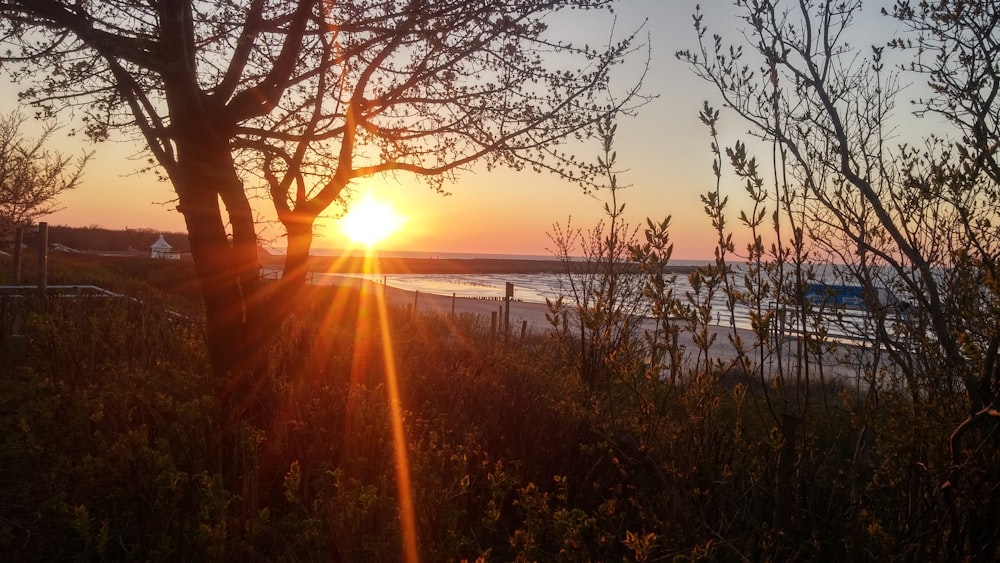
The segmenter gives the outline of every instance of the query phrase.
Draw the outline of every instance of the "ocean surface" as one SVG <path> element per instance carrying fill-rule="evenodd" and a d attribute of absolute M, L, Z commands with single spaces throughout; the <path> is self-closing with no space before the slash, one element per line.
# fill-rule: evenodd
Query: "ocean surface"
<path fill-rule="evenodd" d="M 554 299 L 567 293 L 564 287 L 565 278 L 558 274 L 346 274 L 327 274 L 313 273 L 313 283 L 324 284 L 323 276 L 346 276 L 369 280 L 406 290 L 449 296 L 480 299 L 501 299 L 505 296 L 506 283 L 514 283 L 514 299 L 525 302 L 545 303 L 546 298 Z M 555 260 L 554 256 L 480 253 L 444 253 L 402 252 L 394 253 L 380 252 L 383 257 L 521 260 Z M 672 260 L 671 266 L 698 266 L 708 264 L 705 260 Z M 679 290 L 686 291 L 691 289 L 685 276 L 678 275 Z M 315 251 L 314 255 L 323 255 Z"/>
<path fill-rule="evenodd" d="M 508 254 L 481 252 L 439 252 L 417 251 L 383 250 L 378 250 L 377 254 L 382 257 L 393 258 L 452 259 L 487 259 L 510 260 L 555 260 L 554 256 L 547 254 L 543 255 L 529 254 Z M 319 257 L 328 256 L 341 256 L 364 257 L 366 253 L 364 249 L 342 249 L 314 248 L 310 249 L 310 255 Z M 268 251 L 275 255 L 284 255 L 284 250 L 280 248 L 267 247 Z M 695 261 L 691 263 L 706 263 L 706 261 Z"/>
<path fill-rule="evenodd" d="M 565 276 L 558 274 L 367 274 L 332 274 L 312 273 L 312 283 L 323 285 L 330 284 L 337 275 L 364 279 L 405 290 L 448 296 L 489 300 L 503 300 L 507 283 L 514 284 L 514 300 L 544 304 L 546 300 L 569 294 L 565 286 Z M 865 339 L 870 335 L 871 329 L 866 313 L 856 310 L 840 310 L 837 319 L 822 323 L 833 337 L 854 341 Z M 552 255 L 536 255 L 469 253 L 392 252 L 380 251 L 380 255 L 388 257 L 477 259 L 553 260 Z M 745 306 L 737 305 L 731 313 L 728 309 L 721 291 L 711 303 L 713 324 L 751 329 L 750 312 Z M 683 301 L 685 294 L 692 291 L 686 275 L 677 274 L 673 293 Z M 672 260 L 670 264 L 676 266 L 696 266 L 708 264 L 708 260 Z M 340 255 L 345 251 L 320 249 L 312 251 L 315 256 Z M 827 283 L 843 283 L 830 275 Z"/>
<path fill-rule="evenodd" d="M 322 279 L 327 276 L 347 276 L 369 280 L 405 290 L 449 296 L 490 300 L 503 300 L 507 282 L 514 284 L 514 299 L 519 301 L 545 304 L 546 298 L 554 300 L 560 296 L 569 294 L 564 285 L 565 281 L 559 274 L 397 274 L 380 276 L 360 274 L 314 274 L 313 283 L 322 284 L 333 282 Z M 836 318 L 824 323 L 831 336 L 854 341 L 867 338 L 871 331 L 866 314 L 858 310 L 841 310 Z M 724 296 L 719 293 L 712 302 L 711 324 L 735 327 L 751 330 L 750 313 L 746 306 L 736 305 L 731 313 L 728 309 Z M 684 301 L 684 294 L 693 291 L 685 275 L 677 275 L 673 293 Z"/>

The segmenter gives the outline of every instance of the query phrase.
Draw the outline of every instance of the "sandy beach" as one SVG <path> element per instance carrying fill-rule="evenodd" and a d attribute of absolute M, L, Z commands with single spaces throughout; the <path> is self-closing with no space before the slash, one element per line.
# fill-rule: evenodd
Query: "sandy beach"
<path fill-rule="evenodd" d="M 379 292 L 384 295 L 388 304 L 400 307 L 416 307 L 418 311 L 462 315 L 480 315 L 490 319 L 491 314 L 496 312 L 500 321 L 503 317 L 504 301 L 447 296 L 399 289 L 369 280 L 348 276 L 330 276 L 334 283 L 339 286 L 357 287 L 366 291 Z M 545 316 L 546 308 L 545 304 L 516 301 L 510 301 L 510 325 L 519 332 L 523 323 L 527 322 L 527 331 L 536 334 L 550 328 Z"/>
<path fill-rule="evenodd" d="M 504 301 L 446 296 L 405 290 L 350 276 L 329 276 L 335 285 L 356 287 L 365 291 L 378 292 L 385 296 L 387 304 L 405 308 L 414 307 L 421 312 L 430 313 L 483 316 L 485 322 L 489 323 L 493 313 L 497 314 L 497 322 L 502 325 L 504 314 Z M 518 301 L 510 301 L 510 318 L 511 334 L 515 337 L 519 336 L 523 328 L 529 334 L 541 334 L 552 328 L 546 318 L 547 308 L 544 304 Z M 821 366 L 814 364 L 813 369 L 822 367 L 825 376 L 844 382 L 857 380 L 857 356 L 864 353 L 859 347 L 843 346 L 842 351 L 847 359 L 827 353 Z M 734 361 L 737 357 L 736 350 L 729 340 L 734 330 L 727 326 L 712 325 L 709 329 L 716 337 L 709 351 L 713 359 L 726 363 Z M 682 331 L 677 342 L 684 350 L 695 351 L 695 346 L 692 333 Z M 789 339 L 783 349 L 786 370 L 797 342 L 793 339 Z M 750 345 L 756 341 L 754 334 L 749 330 L 736 328 L 736 332 L 746 345 Z M 763 360 L 769 364 L 777 362 L 776 356 Z M 759 359 L 757 351 L 750 351 L 751 359 Z M 646 329 L 653 329 L 653 321 L 648 321 Z"/>

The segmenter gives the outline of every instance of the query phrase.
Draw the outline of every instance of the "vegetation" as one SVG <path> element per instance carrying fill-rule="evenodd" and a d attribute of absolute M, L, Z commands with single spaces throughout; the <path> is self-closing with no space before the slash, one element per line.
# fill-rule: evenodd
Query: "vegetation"
<path fill-rule="evenodd" d="M 805 360 L 824 346 L 824 336 L 806 299 L 807 287 L 817 279 L 816 264 L 840 264 L 837 275 L 862 289 L 877 354 L 867 362 L 863 373 L 870 418 L 881 412 L 886 392 L 905 388 L 913 410 L 931 415 L 954 431 L 914 463 L 913 482 L 921 500 L 895 516 L 912 525 L 933 516 L 942 528 L 941 547 L 922 545 L 916 556 L 995 560 L 1000 543 L 996 525 L 1000 425 L 996 265 L 998 256 L 996 192 L 1000 175 L 996 174 L 998 11 L 994 2 L 897 2 L 882 14 L 902 23 L 904 32 L 887 44 L 859 51 L 848 41 L 862 2 L 740 2 L 736 5 L 747 26 L 744 42 L 727 45 L 724 37 L 710 35 L 699 12 L 693 17 L 699 48 L 677 53 L 700 76 L 715 86 L 725 103 L 771 151 L 773 167 L 764 173 L 743 143 L 725 153 L 760 213 L 741 215 L 742 222 L 756 234 L 747 251 L 751 276 L 746 285 L 750 293 L 770 291 L 772 307 L 761 308 L 760 326 L 772 326 L 784 303 L 793 304 L 794 327 L 804 332 Z M 894 129 L 896 104 L 902 93 L 900 72 L 911 72 L 927 82 L 912 111 L 941 118 L 942 126 L 923 138 L 899 139 Z M 799 455 L 794 432 L 808 408 L 805 403 L 790 410 L 783 404 L 775 423 L 792 454 Z M 772 202 L 774 242 L 768 247 L 759 236 L 768 199 Z M 886 68 L 886 48 L 913 52 L 913 59 L 898 69 Z M 815 380 L 817 356 L 795 370 L 796 382 Z M 914 439 L 914 451 L 928 447 Z M 906 296 L 903 308 L 893 294 Z"/>
<path fill-rule="evenodd" d="M 922 34 L 918 48 L 947 52 L 919 70 L 933 76 L 933 96 L 923 108 L 942 113 L 964 133 L 955 142 L 928 141 L 926 150 L 887 148 L 881 127 L 891 101 L 878 50 L 861 68 L 840 39 L 860 4 L 801 2 L 784 12 L 771 2 L 742 1 L 752 48 L 727 48 L 695 19 L 701 49 L 681 54 L 774 151 L 770 171 L 760 166 L 747 144 L 719 145 L 720 113 L 707 102 L 699 115 L 711 139 L 713 184 L 702 199 L 717 238 L 715 261 L 690 273 L 683 293 L 667 269 L 672 251 L 668 218 L 648 221 L 641 233 L 623 222 L 615 164 L 613 120 L 600 120 L 606 220 L 589 230 L 560 229 L 552 238 L 565 259 L 579 243 L 587 257 L 585 270 L 566 259 L 567 297 L 551 304 L 551 329 L 501 344 L 476 317 L 422 315 L 380 308 L 377 292 L 315 287 L 302 294 L 309 306 L 285 316 L 265 349 L 253 394 L 237 396 L 273 417 L 249 422 L 215 400 L 233 381 L 218 379 L 202 337 L 205 313 L 183 297 L 184 277 L 167 278 L 113 262 L 68 264 L 79 282 L 102 279 L 127 297 L 3 297 L 0 339 L 0 549 L 16 559 L 307 561 L 485 560 L 992 561 L 1000 557 L 1000 529 L 996 526 L 998 474 L 996 216 L 992 114 L 970 99 L 993 108 L 991 89 L 963 86 L 965 76 L 949 57 L 957 40 L 965 63 L 992 45 L 990 3 L 897 3 L 894 15 L 918 30 L 947 30 L 956 21 L 983 40 L 968 42 L 962 33 Z M 849 313 L 809 289 L 831 278 L 818 267 L 839 261 L 836 277 L 862 287 L 864 330 L 850 338 L 831 329 Z M 750 196 L 735 225 L 752 236 L 744 249 L 735 246 L 724 179 L 732 175 Z M 749 332 L 719 320 L 745 311 Z M 994 74 L 982 70 L 971 83 L 987 85 Z M 754 48 L 764 73 L 748 70 Z M 636 311 L 652 318 L 639 330 Z M 888 289 L 908 299 L 886 299 Z"/>
<path fill-rule="evenodd" d="M 547 23 L 569 17 L 569 12 L 611 13 L 615 0 L 504 1 L 488 0 L 438 3 L 432 7 L 420 0 L 288 1 L 121 0 L 82 4 L 74 0 L 11 0 L 0 3 L 0 39 L 4 43 L 3 68 L 23 88 L 22 97 L 48 113 L 71 111 L 82 114 L 82 133 L 100 142 L 118 130 L 140 138 L 153 168 L 173 185 L 185 221 L 206 307 L 208 344 L 216 376 L 242 382 L 238 394 L 251 393 L 265 361 L 257 352 L 268 345 L 304 280 L 315 218 L 334 203 L 347 201 L 349 182 L 384 173 L 410 173 L 437 188 L 475 163 L 547 172 L 585 183 L 592 171 L 562 144 L 588 136 L 602 115 L 628 112 L 643 101 L 637 85 L 616 93 L 610 86 L 612 73 L 634 51 L 634 35 L 598 47 L 569 43 Z M 265 289 L 259 275 L 257 225 L 249 197 L 259 188 L 265 189 L 288 238 L 282 285 Z M 248 419 L 267 417 L 273 413 L 242 413 Z"/>
<path fill-rule="evenodd" d="M 190 252 L 186 233 L 157 231 L 145 228 L 126 228 L 122 230 L 110 229 L 93 226 L 85 227 L 74 227 L 50 224 L 48 228 L 50 244 L 58 244 L 78 251 L 122 252 L 133 251 L 139 253 L 148 253 L 151 246 L 162 234 L 176 252 Z"/>
<path fill-rule="evenodd" d="M 962 404 L 957 392 L 933 410 L 914 411 L 908 394 L 887 392 L 876 409 L 852 390 L 833 384 L 808 390 L 823 403 L 802 420 L 792 482 L 780 483 L 782 441 L 769 422 L 764 402 L 783 390 L 746 384 L 708 372 L 666 380 L 617 361 L 598 390 L 578 375 L 572 347 L 553 346 L 564 334 L 535 335 L 502 348 L 489 341 L 487 327 L 473 318 L 422 317 L 390 310 L 390 332 L 382 332 L 363 295 L 319 286 L 309 295 L 313 314 L 288 319 L 270 354 L 271 385 L 261 393 L 282 416 L 267 429 L 225 423 L 198 322 L 177 313 L 167 294 L 146 290 L 141 300 L 97 298 L 5 300 L 2 363 L 0 544 L 16 560 L 143 560 L 392 561 L 400 559 L 401 535 L 383 344 L 391 345 L 396 360 L 421 559 L 428 560 L 547 560 L 778 559 L 883 560 L 936 546 L 942 537 L 932 512 L 916 522 L 903 518 L 905 508 L 920 499 L 918 465 L 942 457 L 925 445 L 946 438 L 948 430 L 936 421 Z M 781 530 L 770 524 L 779 484 L 788 487 L 790 518 Z M 73 264 L 79 274 L 138 288 L 143 285 L 96 264 L 90 273 Z"/>
<path fill-rule="evenodd" d="M 35 220 L 57 210 L 55 200 L 60 193 L 75 188 L 79 182 L 90 155 L 85 154 L 75 160 L 65 156 L 47 147 L 56 128 L 54 123 L 47 123 L 37 138 L 30 138 L 24 133 L 26 118 L 17 112 L 0 117 L 0 239 L 8 238 L 15 228 L 31 226 Z"/>
<path fill-rule="evenodd" d="M 969 498 L 954 504 L 939 479 L 953 472 L 946 444 L 967 406 L 967 395 L 958 385 L 913 386 L 903 371 L 877 361 L 882 346 L 870 341 L 841 346 L 816 324 L 807 334 L 778 329 L 837 317 L 789 299 L 809 271 L 796 250 L 772 255 L 756 242 L 736 269 L 725 221 L 726 201 L 716 188 L 705 194 L 706 209 L 720 236 L 716 261 L 688 275 L 689 291 L 681 295 L 665 271 L 671 253 L 667 221 L 650 221 L 638 241 L 620 221 L 620 205 L 608 205 L 609 223 L 579 234 L 593 252 L 582 279 L 573 332 L 556 317 L 550 330 L 500 345 L 479 317 L 417 315 L 401 309 L 378 314 L 377 294 L 326 287 L 308 288 L 309 308 L 287 319 L 266 355 L 268 372 L 254 398 L 278 415 L 267 426 L 235 422 L 214 398 L 220 390 L 201 336 L 200 312 L 177 294 L 182 278 L 154 290 L 116 262 L 66 264 L 79 277 L 100 279 L 141 298 L 5 299 L 3 303 L 0 475 L 0 549 L 20 560 L 446 561 L 739 560 L 961 560 L 993 557 L 989 536 L 969 539 L 963 528 L 980 507 Z M 750 311 L 753 333 L 709 327 L 718 295 L 731 311 L 738 303 Z M 650 332 L 628 330 L 626 305 L 638 289 L 648 301 L 656 327 Z M 732 168 L 752 186 L 764 186 L 752 165 L 733 149 Z M 603 163 L 614 191 L 613 127 L 606 126 Z M 633 270 L 614 270 L 627 252 L 644 267 L 639 286 Z M 707 106 L 701 115 L 714 140 L 719 114 Z M 718 355 L 720 334 L 739 352 L 734 360 Z M 679 334 L 689 333 L 693 347 L 678 346 Z M 723 172 L 719 147 L 713 169 Z M 840 369 L 828 374 L 828 355 Z"/>

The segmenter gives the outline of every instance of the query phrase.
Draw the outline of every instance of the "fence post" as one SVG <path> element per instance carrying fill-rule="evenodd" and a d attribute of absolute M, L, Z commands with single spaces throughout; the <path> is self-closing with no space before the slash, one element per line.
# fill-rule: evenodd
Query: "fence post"
<path fill-rule="evenodd" d="M 47 222 L 40 222 L 38 226 L 38 289 L 43 292 L 47 289 L 47 262 L 48 240 L 48 226 Z"/>
<path fill-rule="evenodd" d="M 17 227 L 15 233 L 12 268 L 13 285 L 20 285 L 21 281 L 21 270 L 22 250 L 24 235 L 24 231 L 23 227 Z"/>
<path fill-rule="evenodd" d="M 514 292 L 514 284 L 506 281 L 504 303 L 504 343 L 507 343 L 510 331 L 510 302 Z"/>

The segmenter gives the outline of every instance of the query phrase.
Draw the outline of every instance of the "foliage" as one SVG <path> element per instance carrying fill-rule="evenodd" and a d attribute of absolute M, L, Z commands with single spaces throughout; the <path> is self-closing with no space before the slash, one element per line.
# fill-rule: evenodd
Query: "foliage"
<path fill-rule="evenodd" d="M 190 246 L 188 242 L 186 233 L 176 232 L 164 232 L 141 228 L 110 229 L 95 226 L 77 227 L 49 224 L 49 244 L 58 244 L 80 251 L 121 252 L 129 251 L 148 252 L 151 245 L 157 241 L 161 233 L 176 252 L 190 252 Z"/>
<path fill-rule="evenodd" d="M 75 160 L 47 148 L 56 127 L 54 123 L 47 123 L 36 139 L 27 138 L 24 131 L 26 118 L 16 112 L 0 117 L 0 238 L 7 238 L 14 228 L 31 226 L 35 220 L 57 210 L 56 198 L 63 192 L 77 187 L 90 155 L 85 154 Z"/>
<path fill-rule="evenodd" d="M 773 314 L 785 303 L 803 303 L 794 326 L 816 341 L 802 340 L 808 355 L 828 348 L 829 335 L 816 328 L 815 319 L 835 314 L 826 303 L 808 303 L 804 285 L 823 275 L 808 266 L 817 262 L 841 264 L 827 280 L 858 285 L 864 294 L 864 345 L 873 351 L 861 361 L 859 379 L 866 386 L 864 425 L 876 425 L 888 395 L 903 394 L 921 418 L 910 423 L 922 427 L 926 416 L 953 430 L 938 446 L 952 461 L 913 443 L 918 471 L 910 482 L 926 503 L 903 514 L 907 527 L 920 518 L 936 518 L 944 532 L 911 545 L 919 557 L 988 560 L 996 558 L 1000 537 L 990 522 L 995 511 L 996 457 L 997 353 L 995 270 L 997 248 L 993 147 L 996 136 L 995 7 L 989 2 L 896 2 L 891 14 L 910 29 L 888 46 L 914 52 L 914 62 L 902 68 L 925 75 L 929 94 L 916 103 L 917 114 L 938 115 L 954 126 L 955 140 L 940 130 L 912 144 L 895 144 L 894 106 L 901 93 L 899 71 L 887 70 L 883 45 L 860 53 L 847 41 L 862 2 L 796 3 L 740 1 L 736 3 L 748 25 L 746 44 L 727 45 L 721 35 L 710 36 L 699 12 L 694 17 L 698 49 L 677 53 L 697 74 L 714 85 L 727 105 L 771 148 L 773 156 L 774 231 L 791 230 L 787 244 L 779 237 L 765 271 L 751 265 L 751 272 L 767 272 L 768 285 L 788 288 L 773 296 Z M 757 167 L 742 145 L 731 150 L 732 163 L 753 193 L 762 185 L 758 175 L 742 172 Z M 790 261 L 794 278 L 780 276 L 784 262 Z M 746 224 L 760 226 L 764 214 L 749 217 Z M 822 365 L 815 356 L 812 371 L 823 377 Z M 810 373 L 797 367 L 795 377 Z"/>
<path fill-rule="evenodd" d="M 30 300 L 4 312 L 17 318 L 3 338 L 0 466 L 2 470 L 0 548 L 18 560 L 100 559 L 133 560 L 195 559 L 292 561 L 399 560 L 401 537 L 383 344 L 391 345 L 397 365 L 421 555 L 424 560 L 522 560 L 889 559 L 901 555 L 934 558 L 941 546 L 941 515 L 934 512 L 935 478 L 948 462 L 933 442 L 946 439 L 949 429 L 939 421 L 961 407 L 960 393 L 935 394 L 936 409 L 915 410 L 905 386 L 880 385 L 877 396 L 839 382 L 810 383 L 807 390 L 741 374 L 695 371 L 687 361 L 675 379 L 652 377 L 616 361 L 600 394 L 578 377 L 579 364 L 557 342 L 563 335 L 532 335 L 499 347 L 481 319 L 389 311 L 390 332 L 381 332 L 366 294 L 315 286 L 306 296 L 314 306 L 286 321 L 270 355 L 268 383 L 258 397 L 274 403 L 276 423 L 266 427 L 224 425 L 198 324 L 173 315 L 152 289 L 136 299 Z M 785 437 L 765 403 L 779 404 L 807 392 L 817 407 L 799 412 L 792 469 L 780 482 Z M 772 525 L 779 483 L 790 491 L 788 520 L 781 530 Z M 142 285 L 119 279 L 120 288 Z"/>
<path fill-rule="evenodd" d="M 606 207 L 610 223 L 578 236 L 593 244 L 595 263 L 615 265 L 581 281 L 573 334 L 555 317 L 553 330 L 500 345 L 479 318 L 390 310 L 383 326 L 372 293 L 315 286 L 302 295 L 309 305 L 284 318 L 252 397 L 277 415 L 265 424 L 229 424 L 213 398 L 219 389 L 198 332 L 202 324 L 172 313 L 152 288 L 126 299 L 28 299 L 3 301 L 0 364 L 0 550 L 16 559 L 351 561 L 401 560 L 402 524 L 392 422 L 395 411 L 402 416 L 420 555 L 424 560 L 728 560 L 794 561 L 993 560 L 998 555 L 993 514 L 998 464 L 993 409 L 979 410 L 968 382 L 985 376 L 991 394 L 996 289 L 983 244 L 943 257 L 930 252 L 934 278 L 905 267 L 878 223 L 853 204 L 863 201 L 818 152 L 800 160 L 783 138 L 771 138 L 774 169 L 765 173 L 746 144 L 718 145 L 719 114 L 707 103 L 700 114 L 712 140 L 714 183 L 702 199 L 718 240 L 715 261 L 691 273 L 684 293 L 670 267 L 669 219 L 648 221 L 641 237 L 625 237 L 617 200 Z M 909 287 L 934 284 L 942 303 L 914 298 L 904 318 L 868 303 L 869 337 L 851 340 L 830 332 L 847 314 L 824 300 L 805 299 L 805 285 L 824 278 L 813 264 L 839 252 L 857 283 L 887 283 L 886 264 Z M 932 186 L 954 186 L 938 161 L 907 152 L 912 159 L 863 178 L 878 183 L 890 216 L 923 201 L 939 213 L 957 207 Z M 938 231 L 957 222 L 946 212 L 905 223 L 913 249 L 940 251 L 969 234 Z M 722 178 L 731 171 L 751 199 L 732 223 Z M 651 317 L 631 333 L 625 317 L 603 304 L 646 303 Z M 602 164 L 615 190 L 613 128 L 605 121 Z M 134 267 L 108 272 L 105 264 L 90 264 L 95 279 L 137 274 Z M 751 234 L 745 251 L 732 244 L 734 227 Z M 747 311 L 742 327 L 713 313 Z M 760 107 L 768 118 L 803 106 Z M 774 4 L 740 3 L 764 17 Z M 929 183 L 898 184 L 923 170 Z M 953 339 L 960 353 L 950 358 L 945 337 Z M 123 288 L 144 286 L 135 279 L 117 281 Z M 761 17 L 755 25 L 792 21 Z M 764 90 L 776 86 L 765 73 Z"/>
<path fill-rule="evenodd" d="M 603 172 L 607 185 L 597 190 L 599 194 L 607 191 L 608 200 L 602 205 L 606 220 L 586 231 L 572 226 L 571 217 L 563 227 L 557 223 L 549 236 L 554 245 L 553 252 L 563 267 L 560 285 L 571 302 L 548 302 L 554 331 L 568 336 L 571 328 L 574 341 L 579 343 L 579 374 L 584 383 L 598 394 L 608 389 L 608 378 L 640 360 L 642 352 L 637 346 L 641 340 L 636 321 L 642 317 L 641 302 L 641 277 L 634 274 L 628 249 L 635 243 L 636 230 L 624 220 L 625 203 L 618 204 L 619 192 L 627 186 L 619 186 L 615 169 L 617 154 L 613 147 L 617 126 L 609 116 L 601 122 L 599 129 L 604 152 L 598 160 L 598 166 Z"/>
<path fill-rule="evenodd" d="M 246 383 L 237 394 L 252 394 L 252 373 L 262 360 L 257 353 L 274 335 L 305 279 L 314 222 L 331 204 L 348 201 L 351 181 L 382 174 L 411 173 L 440 190 L 460 172 L 477 164 L 549 172 L 566 179 L 587 183 L 595 171 L 564 145 L 590 136 L 602 115 L 630 112 L 642 104 L 641 75 L 619 93 L 612 88 L 613 73 L 635 50 L 635 33 L 597 46 L 568 41 L 551 22 L 612 12 L 614 0 L 424 2 L 419 0 L 329 2 L 318 0 L 97 2 L 13 0 L 0 3 L 0 39 L 4 69 L 23 89 L 20 96 L 48 115 L 67 110 L 82 115 L 82 133 L 100 142 L 119 130 L 142 139 L 151 167 L 173 184 L 185 222 L 204 297 L 211 356 L 216 376 Z M 265 288 L 259 275 L 257 220 L 249 197 L 263 186 L 288 237 L 282 286 Z M 270 413 L 244 411 L 243 418 L 267 417 Z"/>

